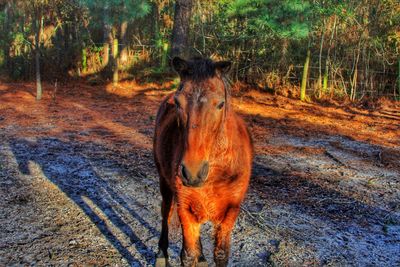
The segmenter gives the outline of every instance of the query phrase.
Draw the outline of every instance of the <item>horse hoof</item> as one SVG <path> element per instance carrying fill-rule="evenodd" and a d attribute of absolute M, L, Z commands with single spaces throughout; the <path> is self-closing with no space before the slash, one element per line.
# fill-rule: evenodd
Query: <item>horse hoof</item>
<path fill-rule="evenodd" d="M 208 267 L 208 264 L 204 256 L 202 254 L 199 258 L 197 265 L 199 267 Z"/>
<path fill-rule="evenodd" d="M 166 258 L 157 258 L 156 260 L 155 267 L 167 267 L 168 265 L 168 263 Z"/>
<path fill-rule="evenodd" d="M 163 252 L 161 251 L 159 252 L 158 252 L 155 264 L 155 267 L 167 267 L 169 266 L 168 261 L 169 260 L 165 257 Z"/>

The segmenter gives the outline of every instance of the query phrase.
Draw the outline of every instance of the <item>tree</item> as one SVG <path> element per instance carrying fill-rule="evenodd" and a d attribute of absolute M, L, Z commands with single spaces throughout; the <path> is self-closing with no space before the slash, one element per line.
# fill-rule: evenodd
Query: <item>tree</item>
<path fill-rule="evenodd" d="M 171 48 L 171 57 L 178 56 L 178 55 L 183 56 L 187 56 L 188 52 L 188 43 L 190 31 L 191 14 L 193 6 L 193 0 L 177 0 L 175 4 L 174 27 L 173 25 Z"/>
<path fill-rule="evenodd" d="M 32 25 L 33 23 L 35 45 L 34 43 L 35 51 L 35 60 L 36 78 L 36 82 L 37 90 L 36 99 L 41 101 L 42 95 L 42 84 L 41 80 L 40 59 L 40 49 L 42 37 L 42 33 L 44 21 L 44 10 L 47 4 L 47 1 L 36 0 L 31 2 L 33 13 L 34 15 Z"/>
<path fill-rule="evenodd" d="M 121 71 L 130 72 L 137 71 L 137 66 L 151 67 L 151 73 L 164 71 L 169 57 L 180 54 L 187 56 L 190 49 L 206 56 L 229 59 L 234 62 L 232 69 L 233 79 L 239 80 L 284 94 L 297 94 L 290 88 L 300 88 L 304 98 L 306 86 L 312 89 L 315 97 L 347 97 L 355 101 L 365 96 L 394 95 L 398 90 L 398 62 L 400 55 L 400 36 L 399 32 L 400 16 L 400 3 L 395 0 L 331 0 L 206 0 L 202 1 L 184 0 L 72 0 L 68 1 L 54 0 L 0 0 L 0 71 L 15 79 L 37 78 L 37 98 L 40 98 L 41 79 L 47 80 L 70 75 L 80 75 L 82 70 L 87 74 L 100 72 L 117 83 Z M 135 44 L 141 48 L 132 51 Z"/>
<path fill-rule="evenodd" d="M 82 0 L 82 4 L 88 8 L 93 18 L 100 18 L 103 23 L 104 41 L 104 54 L 103 63 L 106 64 L 106 68 L 111 70 L 113 77 L 113 83 L 117 85 L 119 78 L 118 79 L 119 66 L 119 39 L 125 39 L 127 23 L 133 20 L 144 16 L 150 12 L 150 6 L 146 0 L 104 0 L 106 1 L 98 0 Z M 124 31 L 119 31 L 120 28 Z M 111 48 L 111 55 L 110 52 L 110 46 Z"/>
<path fill-rule="evenodd" d="M 1 9 L 4 10 L 3 16 L 0 15 L 0 21 L 3 25 L 3 29 L 4 29 L 0 35 L 1 39 L 0 44 L 3 49 L 3 59 L 0 53 L 0 65 L 3 64 L 8 68 L 9 62 L 10 47 L 8 43 L 10 42 L 10 31 L 12 20 L 12 5 L 11 1 L 6 1 L 3 5 Z"/>
<path fill-rule="evenodd" d="M 42 38 L 44 26 L 45 16 L 48 12 L 51 5 L 56 3 L 56 0 L 33 0 L 28 3 L 24 1 L 15 1 L 15 3 L 18 7 L 22 8 L 29 17 L 31 26 L 33 30 L 32 34 L 33 34 L 34 43 L 31 45 L 34 51 L 35 65 L 36 89 L 36 100 L 41 100 L 43 91 L 42 93 L 41 56 L 41 52 Z"/>
<path fill-rule="evenodd" d="M 309 1 L 293 0 L 234 0 L 228 7 L 228 14 L 241 18 L 246 18 L 248 23 L 247 27 L 251 28 L 253 32 L 267 32 L 271 35 L 283 40 L 281 51 L 283 51 L 283 58 L 285 58 L 287 50 L 288 42 L 291 40 L 300 40 L 307 39 L 310 34 L 312 26 L 311 14 L 312 10 L 312 6 Z M 301 84 L 301 100 L 304 100 L 308 74 L 308 67 L 310 59 L 310 55 L 309 46 L 306 50 L 307 55 L 304 65 L 304 72 Z"/>

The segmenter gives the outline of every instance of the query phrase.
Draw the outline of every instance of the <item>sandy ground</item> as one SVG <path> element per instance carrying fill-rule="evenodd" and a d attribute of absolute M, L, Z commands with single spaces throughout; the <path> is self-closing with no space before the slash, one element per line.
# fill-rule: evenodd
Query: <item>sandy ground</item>
<path fill-rule="evenodd" d="M 0 83 L 0 266 L 83 266 L 151 266 L 154 262 L 160 228 L 160 196 L 158 190 L 158 179 L 151 152 L 155 114 L 162 97 L 171 91 L 154 84 L 139 85 L 125 82 L 120 88 L 74 84 L 59 86 L 54 98 L 54 87 L 45 85 L 45 98 L 40 102 L 34 101 L 34 85 L 30 83 Z M 379 110 L 369 111 L 348 107 L 324 107 L 251 91 L 234 98 L 234 105 L 247 121 L 255 143 L 255 156 L 251 185 L 233 234 L 231 266 L 400 266 L 400 106 L 390 102 Z M 171 237 L 171 264 L 179 266 L 180 230 L 176 225 Z M 203 227 L 203 243 L 207 259 L 212 267 L 212 249 L 211 226 L 207 224 Z"/>

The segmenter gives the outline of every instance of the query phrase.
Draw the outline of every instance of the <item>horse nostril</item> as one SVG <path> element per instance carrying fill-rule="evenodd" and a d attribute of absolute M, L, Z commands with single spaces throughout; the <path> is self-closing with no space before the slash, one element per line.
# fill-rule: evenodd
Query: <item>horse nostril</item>
<path fill-rule="evenodd" d="M 209 170 L 209 163 L 207 162 L 203 162 L 203 164 L 198 174 L 198 178 L 201 179 L 205 179 L 207 177 Z"/>
<path fill-rule="evenodd" d="M 191 178 L 191 176 L 184 164 L 182 162 L 181 167 L 181 174 L 182 178 L 187 179 L 185 180 L 190 180 Z"/>

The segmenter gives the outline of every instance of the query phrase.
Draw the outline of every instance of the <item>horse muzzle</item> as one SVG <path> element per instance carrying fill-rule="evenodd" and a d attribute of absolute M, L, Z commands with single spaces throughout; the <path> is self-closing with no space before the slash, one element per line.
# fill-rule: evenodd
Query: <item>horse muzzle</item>
<path fill-rule="evenodd" d="M 209 171 L 209 163 L 206 161 L 204 161 L 200 164 L 199 164 L 198 168 L 192 167 L 191 168 L 184 162 L 181 163 L 180 168 L 180 177 L 184 186 L 193 187 L 201 187 L 207 179 Z"/>

